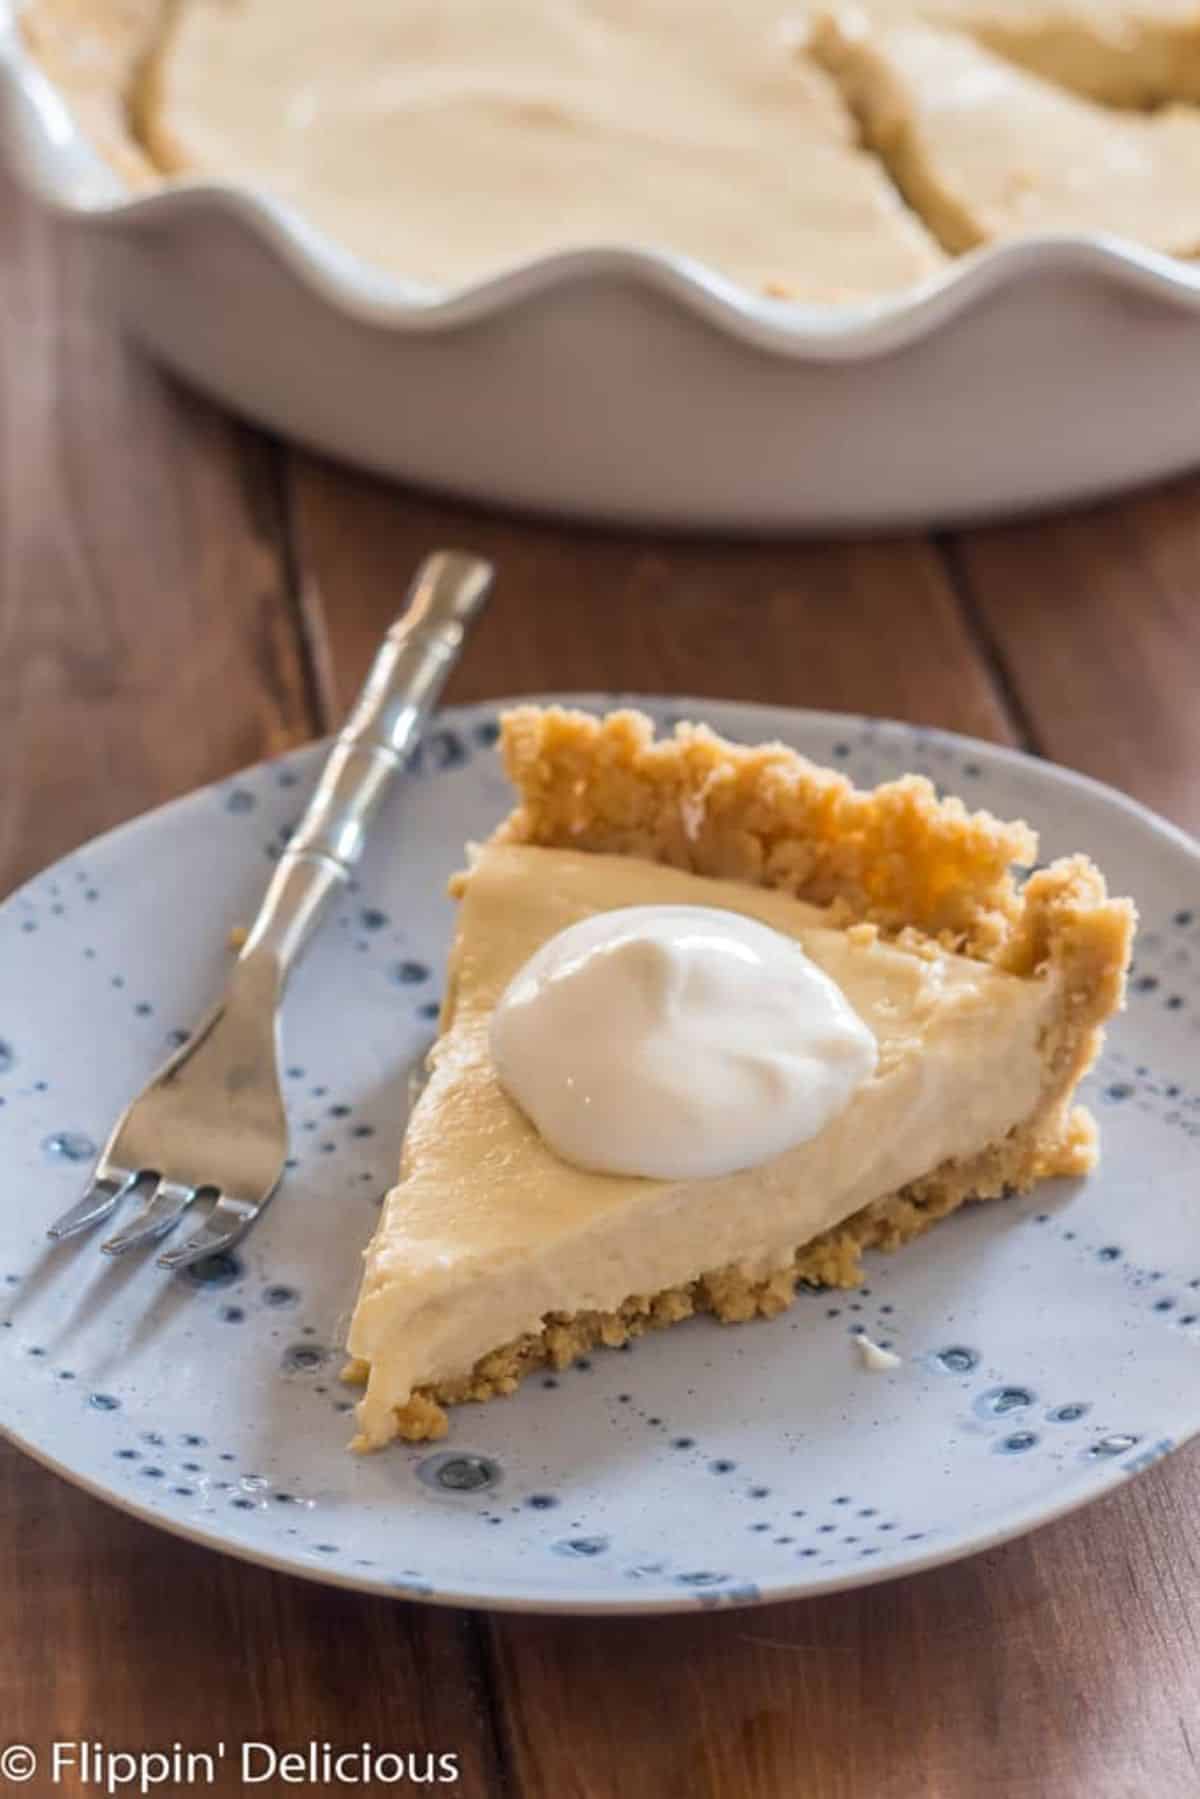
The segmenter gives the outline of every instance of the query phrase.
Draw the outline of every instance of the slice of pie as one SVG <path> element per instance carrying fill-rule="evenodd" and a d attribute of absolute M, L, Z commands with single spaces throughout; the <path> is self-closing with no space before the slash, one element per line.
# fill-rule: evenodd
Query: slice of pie
<path fill-rule="evenodd" d="M 401 1174 L 371 1245 L 349 1335 L 350 1377 L 364 1381 L 358 1446 L 443 1435 L 446 1405 L 512 1392 L 526 1372 L 706 1311 L 727 1322 L 774 1316 L 791 1302 L 797 1282 L 855 1286 L 864 1250 L 897 1248 L 966 1201 L 1024 1189 L 1043 1176 L 1084 1173 L 1096 1159 L 1094 1125 L 1071 1100 L 1122 997 L 1135 914 L 1082 855 L 1015 879 L 1036 857 L 1033 832 L 939 797 L 916 775 L 864 792 L 780 745 L 737 748 L 701 726 L 683 725 L 662 742 L 636 711 L 606 717 L 528 707 L 503 720 L 503 750 L 520 803 L 453 885 L 462 905 L 430 1077 L 409 1124 Z M 810 1139 L 749 1170 L 716 1178 L 669 1180 L 588 1172 L 557 1157 L 502 1088 L 490 1058 L 489 1025 L 501 993 L 534 952 L 568 926 L 607 910 L 645 904 L 715 907 L 765 924 L 798 942 L 843 994 L 877 1039 L 878 1065 L 840 1114 Z"/>

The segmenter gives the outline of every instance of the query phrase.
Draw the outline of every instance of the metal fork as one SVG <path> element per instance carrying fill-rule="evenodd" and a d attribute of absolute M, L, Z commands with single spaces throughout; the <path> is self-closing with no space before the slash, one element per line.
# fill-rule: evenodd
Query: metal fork
<path fill-rule="evenodd" d="M 289 1144 L 278 1068 L 277 1023 L 285 981 L 334 892 L 343 887 L 361 854 L 369 825 L 422 733 L 473 620 L 485 602 L 494 574 L 489 564 L 462 552 L 447 551 L 428 558 L 412 583 L 405 612 L 391 628 L 372 666 L 360 698 L 333 748 L 303 819 L 284 852 L 221 999 L 122 1115 L 100 1155 L 83 1198 L 51 1226 L 49 1236 L 60 1241 L 106 1220 L 135 1188 L 145 1197 L 137 1215 L 100 1246 L 113 1257 L 158 1241 L 174 1228 L 197 1197 L 211 1196 L 215 1204 L 197 1232 L 156 1258 L 161 1267 L 176 1269 L 229 1248 L 256 1219 L 280 1181 Z"/>

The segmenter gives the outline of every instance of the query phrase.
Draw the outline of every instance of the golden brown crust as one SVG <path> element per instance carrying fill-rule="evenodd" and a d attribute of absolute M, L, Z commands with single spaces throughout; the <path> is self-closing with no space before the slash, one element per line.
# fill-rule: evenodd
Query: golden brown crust
<path fill-rule="evenodd" d="M 1134 924 L 1131 902 L 1110 899 L 1100 872 L 1083 855 L 1062 860 L 1018 883 L 1011 865 L 1032 863 L 1038 843 L 1027 826 L 968 811 L 915 775 L 865 793 L 779 744 L 745 750 L 690 724 L 657 743 L 650 720 L 629 710 L 601 719 L 563 709 L 522 707 L 503 720 L 502 748 L 520 803 L 496 833 L 497 839 L 646 857 L 696 872 L 780 888 L 808 901 L 831 906 L 855 933 L 887 931 L 918 954 L 931 952 L 932 938 L 1023 978 L 1054 968 L 1062 1001 L 1041 1045 L 1046 1076 L 1037 1110 L 1021 1127 L 968 1162 L 947 1164 L 897 1193 L 878 1199 L 835 1229 L 798 1248 L 790 1268 L 757 1283 L 732 1266 L 652 1296 L 632 1296 L 615 1312 L 548 1317 L 544 1329 L 493 1351 L 462 1379 L 418 1392 L 396 1414 L 397 1434 L 414 1441 L 445 1434 L 445 1405 L 510 1394 L 529 1371 L 546 1364 L 562 1367 L 595 1344 L 613 1345 L 705 1310 L 727 1323 L 772 1316 L 790 1304 L 798 1284 L 857 1285 L 866 1248 L 896 1249 L 966 1202 L 1024 1189 L 1045 1176 L 1086 1174 L 1096 1160 L 1095 1124 L 1071 1097 L 1099 1050 L 1104 1022 L 1121 1004 Z"/>
<path fill-rule="evenodd" d="M 141 148 L 133 120 L 140 80 L 173 8 L 173 0 L 27 0 L 18 17 L 29 52 L 61 94 L 91 145 L 129 185 L 140 188 L 159 180 L 159 174 Z"/>
<path fill-rule="evenodd" d="M 548 846 L 638 855 L 695 872 L 783 890 L 817 905 L 838 905 L 846 920 L 872 920 L 891 932 L 908 925 L 949 945 L 990 961 L 1010 935 L 1022 906 L 1011 868 L 1033 863 L 1038 843 L 1030 827 L 967 811 L 959 799 L 939 799 L 927 779 L 913 774 L 864 793 L 835 770 L 821 768 L 779 743 L 747 748 L 729 743 L 704 726 L 679 725 L 673 736 L 656 741 L 652 721 L 632 709 L 597 718 L 567 709 L 522 707 L 503 719 L 503 754 L 521 802 L 498 836 Z"/>

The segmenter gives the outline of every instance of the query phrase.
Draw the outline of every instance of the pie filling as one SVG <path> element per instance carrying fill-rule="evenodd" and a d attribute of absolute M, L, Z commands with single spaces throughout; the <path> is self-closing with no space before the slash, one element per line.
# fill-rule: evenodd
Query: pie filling
<path fill-rule="evenodd" d="M 869 143 L 889 167 L 897 184 L 943 246 L 952 252 L 1035 232 L 1110 231 L 1184 258 L 1200 254 L 1200 111 L 1170 105 L 1152 114 L 1113 113 L 1003 59 L 967 36 L 908 21 L 880 29 L 862 13 L 828 14 L 817 25 L 813 49 L 839 80 Z"/>
<path fill-rule="evenodd" d="M 432 1053 L 429 1085 L 411 1121 L 402 1182 L 392 1193 L 369 1255 L 348 1349 L 372 1369 L 360 1415 L 364 1434 L 373 1443 L 390 1436 L 393 1413 L 415 1389 L 453 1380 L 499 1344 L 539 1331 L 548 1314 L 616 1311 L 631 1294 L 685 1286 L 709 1270 L 728 1267 L 753 1286 L 790 1267 L 795 1249 L 879 1198 L 1004 1136 L 1034 1112 L 1044 1083 L 1040 1047 L 1059 995 L 1054 973 L 1030 982 L 935 948 L 927 958 L 883 941 L 869 924 L 850 931 L 829 927 L 821 911 L 791 897 L 622 857 L 499 843 L 484 849 L 466 881 L 444 1033 Z M 487 1040 L 492 1012 L 509 980 L 547 938 L 595 912 L 648 904 L 712 905 L 755 918 L 796 940 L 837 985 L 878 1040 L 879 1066 L 848 1107 L 813 1139 L 751 1170 L 715 1178 L 675 1182 L 591 1173 L 558 1159 L 499 1085 Z"/>
<path fill-rule="evenodd" d="M 516 0 L 491 10 L 472 0 L 343 0 L 332 22 L 327 0 L 27 0 L 21 16 L 28 41 L 101 150 L 132 183 L 211 178 L 261 187 L 369 263 L 421 284 L 452 287 L 540 254 L 596 244 L 632 245 L 690 256 L 751 287 L 817 301 L 847 301 L 906 288 L 937 272 L 951 254 L 1024 231 L 1114 231 L 1186 257 L 1197 253 L 1200 160 L 1200 0 L 865 0 L 861 7 L 791 9 L 781 0 Z"/>
<path fill-rule="evenodd" d="M 505 721 L 507 755 L 526 802 L 456 883 L 462 903 L 440 1038 L 430 1057 L 430 1079 L 409 1123 L 402 1171 L 371 1245 L 349 1339 L 352 1373 L 366 1380 L 359 1446 L 442 1433 L 445 1403 L 511 1391 L 528 1368 L 706 1309 L 732 1320 L 776 1312 L 789 1302 L 798 1279 L 854 1285 L 863 1247 L 897 1245 L 966 1199 L 997 1194 L 1050 1173 L 1083 1173 L 1094 1157 L 1090 1120 L 1069 1108 L 1072 1091 L 1098 1048 L 1098 1025 L 1119 1002 L 1133 916 L 1082 858 L 1036 873 L 1019 893 L 1006 868 L 1012 848 L 1033 850 L 1029 834 L 937 799 L 915 778 L 867 796 L 780 748 L 742 752 L 690 727 L 658 746 L 635 714 L 604 720 L 526 710 Z M 879 1045 L 875 1070 L 817 1135 L 747 1171 L 701 1179 L 668 1180 L 589 1172 L 554 1155 L 499 1083 L 488 1042 L 493 1011 L 511 979 L 541 945 L 584 918 L 636 905 L 719 907 L 791 937 L 839 989 Z M 764 885 L 763 848 L 770 843 L 777 884 Z M 874 833 L 891 844 L 890 863 L 870 846 Z M 900 907 L 916 922 L 880 924 Z"/>

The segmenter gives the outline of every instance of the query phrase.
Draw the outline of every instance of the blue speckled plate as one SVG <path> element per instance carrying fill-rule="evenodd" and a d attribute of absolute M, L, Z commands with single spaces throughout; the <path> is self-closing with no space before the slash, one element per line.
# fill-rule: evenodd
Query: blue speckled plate
<path fill-rule="evenodd" d="M 1105 1133 L 1100 1174 L 963 1213 L 897 1256 L 875 1256 L 858 1294 L 807 1293 L 778 1321 L 731 1330 L 700 1320 L 527 1384 L 513 1400 L 458 1410 L 447 1442 L 353 1458 L 338 1349 L 361 1258 L 400 1149 L 407 1075 L 431 1037 L 451 919 L 444 880 L 507 807 L 492 707 L 445 713 L 353 892 L 294 978 L 284 1023 L 295 1164 L 269 1211 L 239 1252 L 191 1278 L 100 1258 L 95 1239 L 50 1250 L 43 1227 L 72 1200 L 113 1117 L 219 986 L 229 927 L 247 919 L 322 754 L 311 748 L 198 794 L 100 840 L 47 872 L 0 908 L 0 1419 L 12 1439 L 74 1481 L 151 1522 L 265 1565 L 384 1593 L 513 1608 L 656 1611 L 803 1595 L 919 1569 L 988 1546 L 1100 1495 L 1200 1429 L 1200 850 L 1163 822 L 1100 786 L 1007 752 L 927 731 L 848 718 L 679 700 L 642 702 L 663 721 L 686 713 L 747 741 L 776 736 L 870 784 L 913 767 L 999 813 L 1029 817 L 1049 854 L 1086 847 L 1144 918 L 1129 1007 L 1089 1088 Z M 862 1328 L 905 1358 L 894 1373 L 868 1373 L 851 1339 Z"/>

